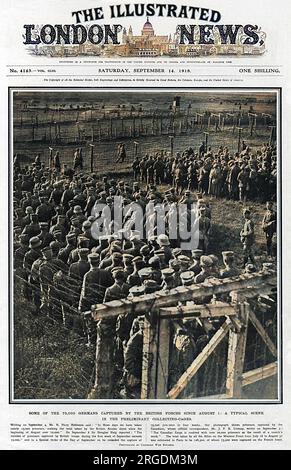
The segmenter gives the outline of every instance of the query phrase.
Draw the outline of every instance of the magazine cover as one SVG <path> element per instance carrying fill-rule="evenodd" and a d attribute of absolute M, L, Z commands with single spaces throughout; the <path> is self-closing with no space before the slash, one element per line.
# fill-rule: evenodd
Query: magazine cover
<path fill-rule="evenodd" d="M 208 1 L 195 5 L 187 0 L 153 3 L 80 0 L 59 3 L 55 0 L 20 2 L 4 2 L 4 33 L 1 44 L 1 124 L 2 146 L 1 171 L 1 254 L 1 448 L 7 450 L 95 450 L 95 464 L 130 465 L 125 451 L 146 450 L 150 459 L 139 463 L 196 464 L 198 450 L 221 449 L 291 449 L 290 347 L 288 217 L 289 132 L 290 124 L 290 62 L 287 39 L 290 8 L 286 2 L 244 0 L 243 5 L 230 0 Z M 106 449 L 116 451 L 116 461 L 107 460 Z M 158 456 L 154 463 L 151 452 Z"/>

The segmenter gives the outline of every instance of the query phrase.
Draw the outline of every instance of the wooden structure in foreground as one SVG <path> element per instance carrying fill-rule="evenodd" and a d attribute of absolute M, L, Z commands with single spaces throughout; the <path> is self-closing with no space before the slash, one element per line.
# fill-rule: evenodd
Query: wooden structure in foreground
<path fill-rule="evenodd" d="M 113 398 L 112 391 L 114 386 L 113 369 L 113 330 L 108 326 L 108 322 L 98 322 L 104 319 L 115 321 L 118 316 L 130 313 L 134 317 L 144 315 L 143 355 L 142 374 L 141 399 L 178 399 L 201 367 L 225 337 L 228 338 L 227 369 L 225 388 L 225 393 L 218 398 L 242 398 L 242 388 L 253 383 L 277 374 L 277 348 L 250 306 L 248 299 L 263 295 L 267 297 L 277 286 L 276 272 L 269 268 L 255 274 L 244 274 L 236 278 L 226 279 L 211 278 L 202 284 L 186 287 L 182 286 L 168 291 L 161 291 L 139 297 L 97 305 L 92 308 L 92 317 L 97 322 L 96 373 L 95 385 L 88 398 L 99 399 Z M 168 379 L 170 348 L 170 322 L 177 319 L 196 318 L 203 322 L 215 317 L 223 317 L 224 320 L 220 327 L 172 388 L 168 390 Z M 274 357 L 274 362 L 244 373 L 247 332 L 250 321 Z M 218 301 L 213 297 L 221 294 L 231 299 L 230 302 Z M 212 298 L 211 303 L 203 304 L 203 298 Z"/>

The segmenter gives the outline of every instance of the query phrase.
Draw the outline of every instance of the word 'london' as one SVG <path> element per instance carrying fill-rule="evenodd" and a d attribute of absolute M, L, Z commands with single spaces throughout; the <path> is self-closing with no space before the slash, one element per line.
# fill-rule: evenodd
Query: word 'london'
<path fill-rule="evenodd" d="M 66 44 L 80 45 L 86 42 L 93 44 L 110 44 L 120 44 L 118 34 L 122 29 L 122 25 L 117 24 L 111 25 L 106 24 L 102 26 L 95 23 L 89 27 L 80 24 L 74 25 L 70 24 L 64 25 L 59 24 L 53 25 L 48 24 L 36 29 L 34 24 L 28 24 L 23 26 L 25 30 L 24 39 L 24 45 L 38 45 L 42 43 L 46 45 L 59 44 Z M 236 44 L 240 33 L 245 34 L 241 44 L 250 45 L 255 45 L 260 42 L 262 44 L 260 39 L 258 26 L 249 24 L 245 25 L 210 25 L 178 25 L 177 30 L 179 44 L 215 44 L 217 40 L 213 33 L 218 33 L 220 44 Z"/>

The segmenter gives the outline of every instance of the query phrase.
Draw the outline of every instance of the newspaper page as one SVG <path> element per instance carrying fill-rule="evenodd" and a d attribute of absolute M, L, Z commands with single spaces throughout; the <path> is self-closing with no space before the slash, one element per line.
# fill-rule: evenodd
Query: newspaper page
<path fill-rule="evenodd" d="M 288 275 L 291 254 L 287 244 L 290 229 L 288 180 L 290 173 L 290 59 L 288 48 L 290 9 L 288 2 L 211 0 L 145 3 L 116 0 L 22 1 L 4 2 L 1 50 L 1 222 L 1 448 L 13 450 L 134 450 L 161 451 L 225 449 L 290 449 L 291 424 L 290 341 L 290 295 Z M 194 452 L 175 462 L 196 464 Z M 109 463 L 105 452 L 96 457 L 96 464 Z"/>

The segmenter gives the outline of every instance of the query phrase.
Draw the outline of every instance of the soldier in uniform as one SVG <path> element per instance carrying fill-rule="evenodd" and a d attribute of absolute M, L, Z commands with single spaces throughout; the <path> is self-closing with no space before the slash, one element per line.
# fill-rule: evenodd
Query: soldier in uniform
<path fill-rule="evenodd" d="M 172 289 L 176 287 L 176 284 L 174 276 L 174 269 L 170 268 L 166 268 L 162 270 L 162 281 L 161 288 L 164 290 L 168 290 Z"/>
<path fill-rule="evenodd" d="M 124 356 L 124 376 L 126 395 L 127 398 L 140 398 L 141 386 L 142 369 L 143 341 L 143 319 L 139 319 L 139 325 L 138 329 L 130 338 L 127 343 Z"/>
<path fill-rule="evenodd" d="M 157 237 L 157 242 L 160 248 L 163 252 L 166 265 L 168 265 L 169 261 L 169 260 L 173 258 L 172 251 L 170 247 L 170 242 L 168 236 L 164 234 L 162 234 Z"/>
<path fill-rule="evenodd" d="M 30 223 L 27 225 L 25 227 L 22 232 L 23 234 L 27 234 L 29 237 L 30 238 L 37 236 L 40 232 L 40 228 L 38 220 L 38 216 L 35 214 L 31 214 L 30 217 Z"/>
<path fill-rule="evenodd" d="M 173 269 L 174 273 L 173 272 L 174 287 L 178 287 L 180 284 L 181 286 L 180 270 L 181 265 L 178 259 L 171 259 L 169 262 L 169 268 Z"/>
<path fill-rule="evenodd" d="M 91 305 L 103 302 L 105 291 L 109 287 L 113 284 L 113 279 L 111 273 L 103 269 L 99 268 L 99 255 L 95 253 L 88 254 L 88 259 L 90 266 L 90 270 L 84 275 L 82 288 L 80 297 L 79 306 L 80 311 L 84 312 L 91 309 Z"/>
<path fill-rule="evenodd" d="M 53 215 L 53 209 L 52 204 L 48 203 L 46 198 L 44 197 L 40 197 L 40 203 L 41 203 L 36 209 L 36 214 L 38 215 L 38 219 L 40 223 L 43 222 L 49 223 Z"/>
<path fill-rule="evenodd" d="M 14 269 L 16 269 L 18 273 L 20 273 L 24 274 L 23 269 L 23 264 L 24 258 L 26 254 L 29 249 L 29 244 L 28 246 L 29 240 L 29 236 L 26 234 L 20 234 L 19 236 L 19 240 L 20 246 L 15 250 L 14 257 Z"/>
<path fill-rule="evenodd" d="M 53 277 L 56 271 L 56 269 L 53 263 L 53 255 L 52 251 L 50 247 L 46 247 L 42 249 L 43 260 L 39 267 L 39 278 L 41 293 L 41 303 L 40 310 L 45 314 L 49 316 L 51 312 L 52 305 L 50 304 L 49 293 L 51 287 L 53 283 Z"/>
<path fill-rule="evenodd" d="M 207 278 L 212 277 L 212 275 L 213 259 L 209 256 L 202 255 L 200 259 L 201 272 L 197 275 L 195 277 L 194 281 L 196 284 L 199 283 L 203 283 Z"/>
<path fill-rule="evenodd" d="M 201 272 L 200 259 L 203 254 L 203 250 L 198 249 L 194 249 L 193 251 L 192 249 L 192 255 L 193 263 L 189 268 L 189 270 L 193 271 L 193 272 L 195 276 L 199 274 Z"/>
<path fill-rule="evenodd" d="M 244 267 L 248 262 L 249 259 L 251 263 L 255 265 L 255 261 L 253 253 L 253 246 L 255 241 L 254 228 L 254 223 L 251 218 L 251 214 L 249 209 L 244 209 L 243 213 L 244 219 L 244 223 L 243 228 L 240 233 L 241 241 L 243 245 L 244 259 Z"/>
<path fill-rule="evenodd" d="M 40 222 L 39 227 L 40 225 L 40 232 L 38 235 L 42 243 L 41 248 L 43 248 L 48 247 L 51 242 L 54 241 L 54 236 L 50 233 L 49 232 L 48 227 L 48 223 L 46 222 Z"/>
<path fill-rule="evenodd" d="M 234 262 L 235 262 L 234 253 L 233 251 L 223 251 L 222 254 L 223 258 L 223 262 L 225 266 L 225 268 L 220 271 L 220 278 L 224 278 L 235 277 L 239 275 L 240 274 L 239 270 L 235 267 Z"/>
<path fill-rule="evenodd" d="M 78 254 L 79 260 L 71 264 L 69 270 L 69 278 L 71 278 L 73 282 L 73 284 L 76 288 L 80 296 L 84 275 L 89 271 L 90 267 L 90 265 L 88 261 L 88 257 L 89 249 L 87 248 L 79 248 L 78 250 Z"/>
<path fill-rule="evenodd" d="M 190 271 L 185 271 L 180 274 L 181 279 L 183 287 L 184 286 L 189 286 L 193 284 L 194 284 L 194 279 L 195 277 L 194 272 L 189 270 Z"/>
<path fill-rule="evenodd" d="M 74 250 L 76 246 L 76 238 L 74 234 L 70 233 L 66 236 L 66 239 L 67 243 L 65 247 L 59 251 L 58 258 L 64 262 L 64 263 L 68 263 L 69 256 L 72 250 Z"/>
<path fill-rule="evenodd" d="M 92 305 L 103 302 L 105 291 L 106 293 L 107 288 L 113 284 L 113 279 L 111 273 L 103 269 L 99 269 L 99 255 L 95 253 L 88 254 L 88 260 L 90 264 L 90 270 L 84 275 L 79 304 L 79 312 L 83 312 L 90 311 Z M 88 345 L 95 343 L 96 337 L 96 326 L 91 318 L 87 316 L 84 322 L 84 328 L 85 336 L 87 337 Z"/>
<path fill-rule="evenodd" d="M 266 205 L 266 209 L 263 217 L 262 224 L 262 228 L 265 234 L 266 240 L 266 244 L 267 252 L 268 256 L 273 256 L 272 242 L 274 234 L 276 231 L 276 225 L 277 223 L 276 218 L 276 213 L 273 209 L 273 205 L 272 202 L 267 202 Z"/>
<path fill-rule="evenodd" d="M 107 288 L 105 292 L 104 301 L 104 302 L 108 302 L 114 300 L 123 299 L 127 297 L 129 292 L 129 287 L 127 283 L 125 283 L 125 277 L 124 270 L 122 269 L 115 269 L 112 274 L 114 280 L 114 284 Z"/>
<path fill-rule="evenodd" d="M 136 286 L 140 286 L 141 284 L 141 280 L 139 275 L 138 272 L 145 267 L 145 261 L 144 263 L 142 256 L 137 256 L 139 257 L 134 257 L 132 260 L 133 267 L 133 271 L 127 278 L 127 282 L 130 288 Z"/>
<path fill-rule="evenodd" d="M 207 254 L 211 224 L 210 219 L 205 215 L 206 211 L 206 208 L 202 206 L 200 209 L 200 214 L 197 221 L 198 222 L 199 232 L 199 249 L 201 249 L 205 255 L 206 254 Z"/>

